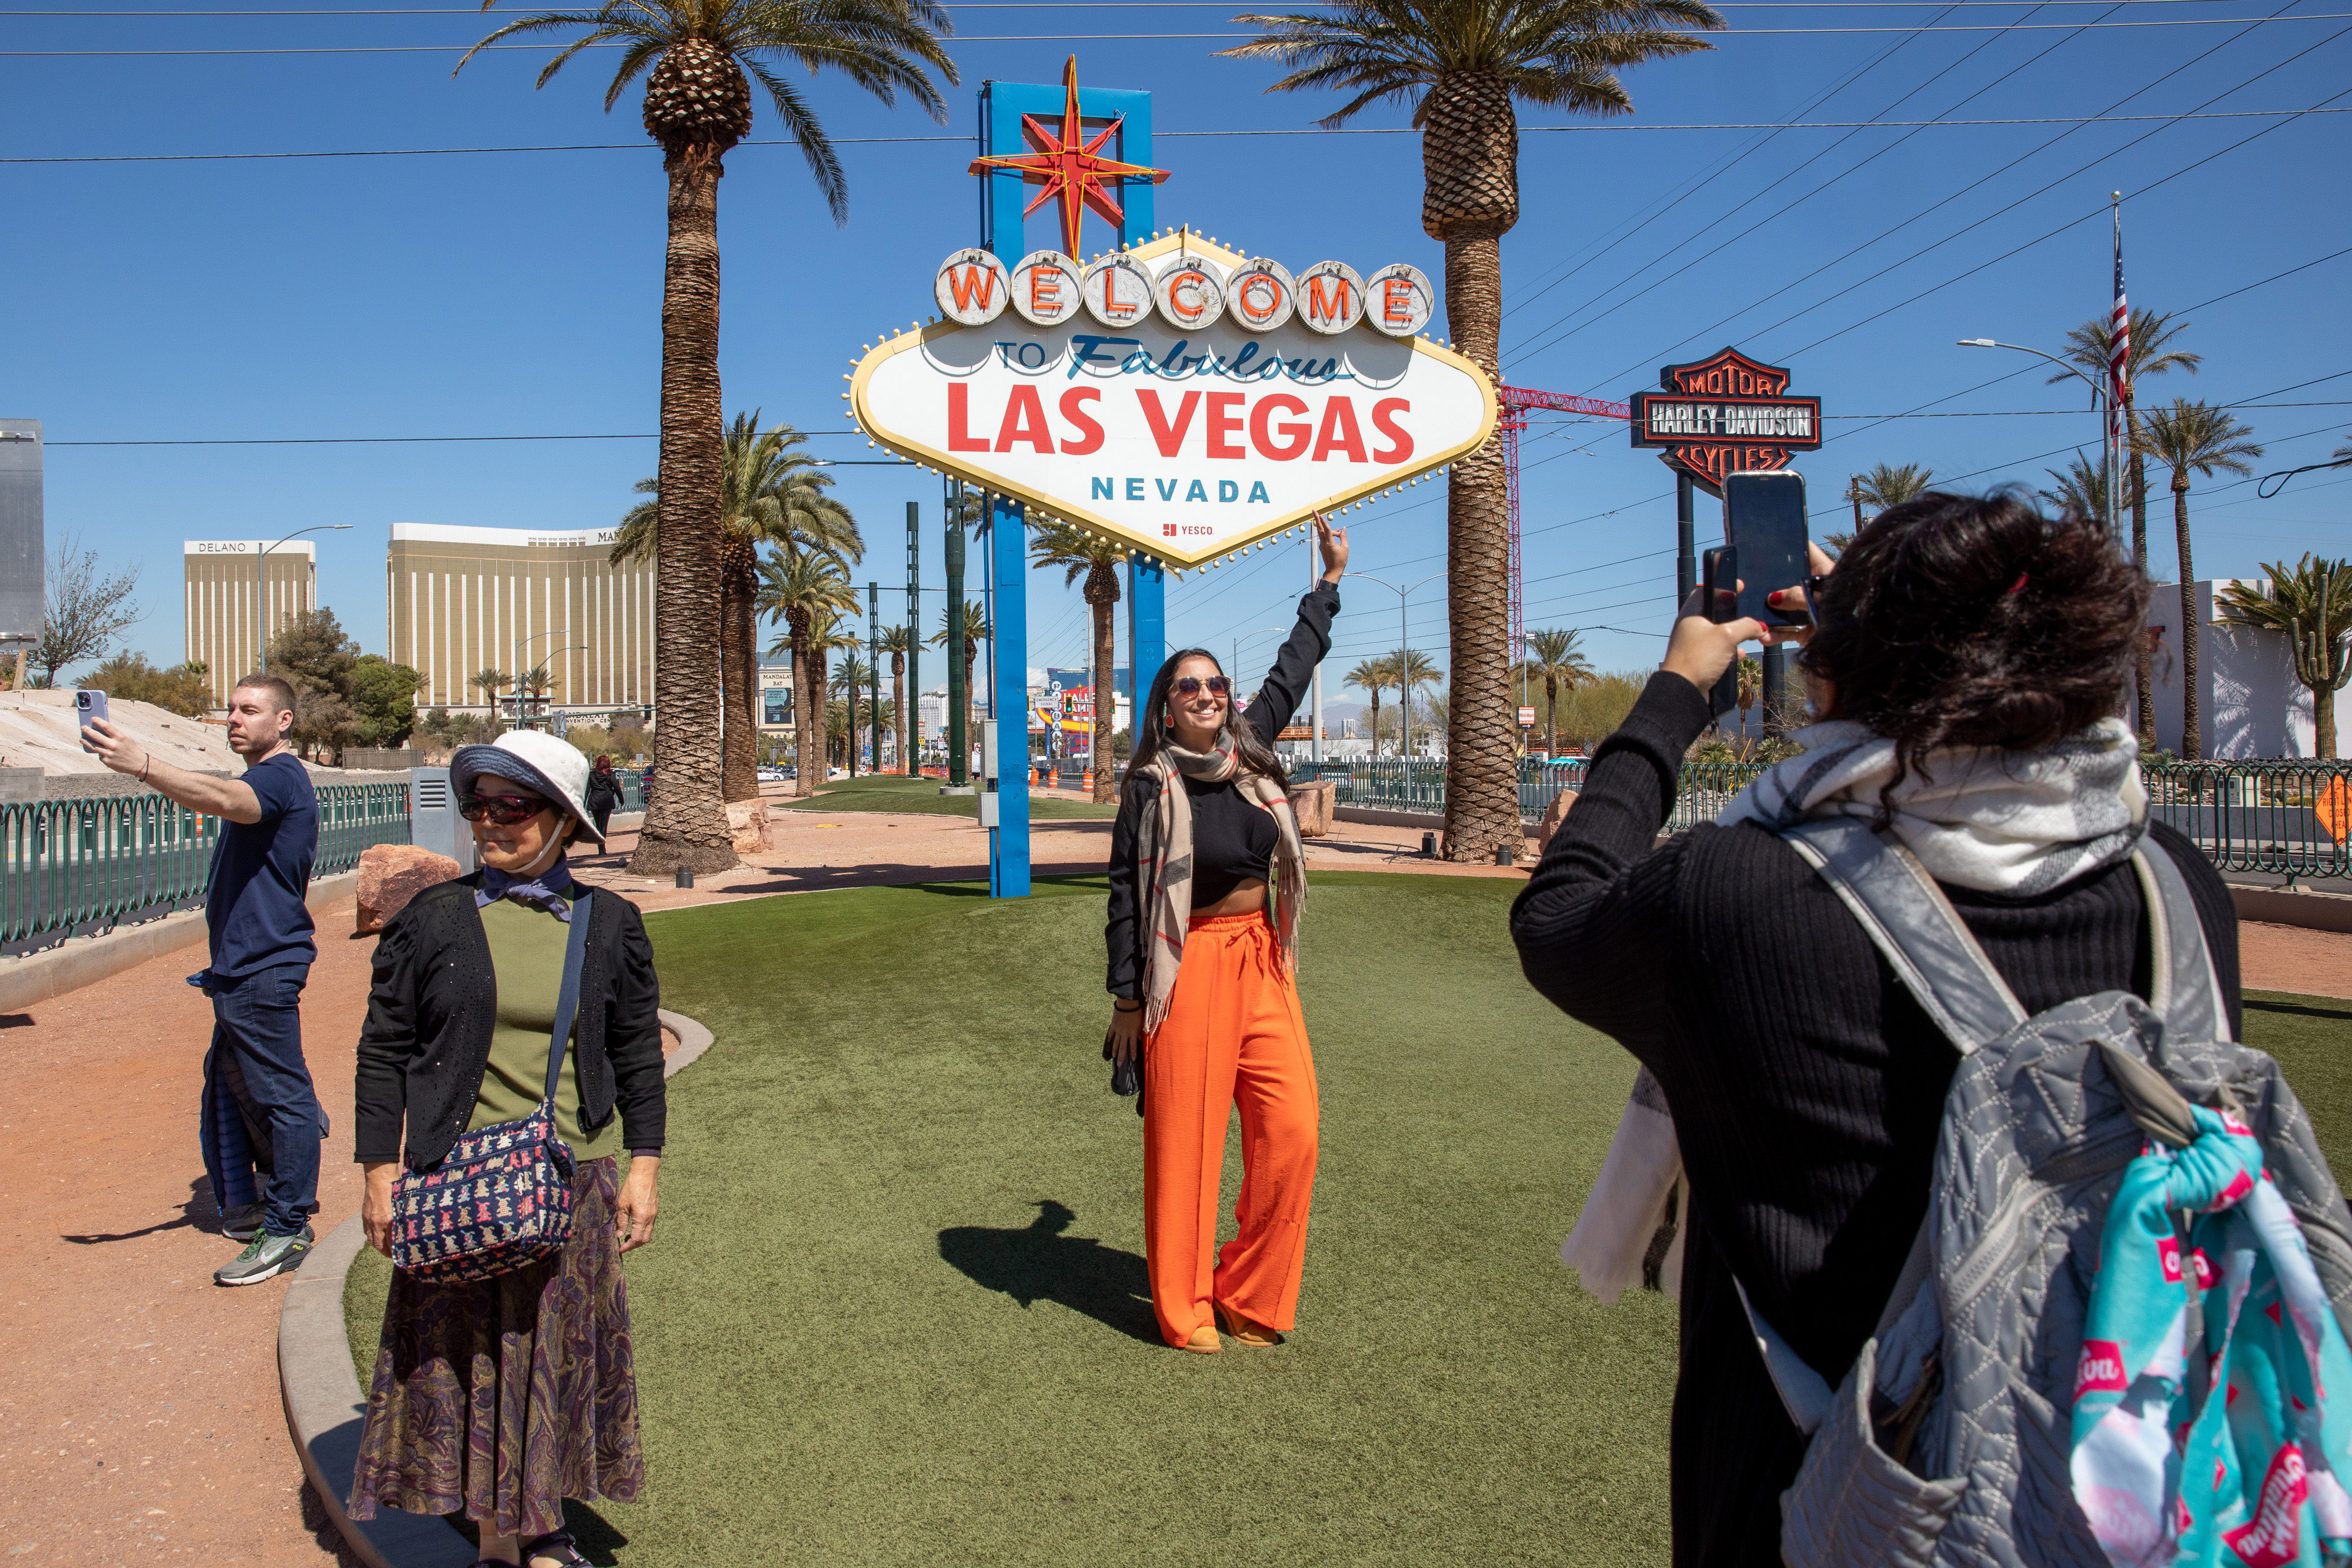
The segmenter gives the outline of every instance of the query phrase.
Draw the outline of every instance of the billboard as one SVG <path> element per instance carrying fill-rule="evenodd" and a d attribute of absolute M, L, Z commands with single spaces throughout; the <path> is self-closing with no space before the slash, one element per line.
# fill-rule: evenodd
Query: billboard
<path fill-rule="evenodd" d="M 37 640 L 43 621 L 45 539 L 43 486 L 43 427 L 40 420 L 0 419 L 0 651 L 12 653 Z"/>

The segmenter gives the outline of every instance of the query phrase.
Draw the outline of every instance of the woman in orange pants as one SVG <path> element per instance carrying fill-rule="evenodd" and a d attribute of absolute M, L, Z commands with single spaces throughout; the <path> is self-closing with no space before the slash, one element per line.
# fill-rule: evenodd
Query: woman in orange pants
<path fill-rule="evenodd" d="M 1328 644 L 1349 543 L 1318 516 L 1315 522 L 1325 569 L 1319 585 L 1301 601 L 1297 623 L 1244 714 L 1214 657 L 1202 649 L 1183 650 L 1161 666 L 1137 725 L 1138 740 L 1112 841 L 1108 987 L 1116 1000 L 1106 1049 L 1123 1071 L 1139 1059 L 1145 1129 L 1146 1251 L 1155 1313 L 1169 1344 L 1204 1354 L 1220 1351 L 1219 1327 L 1246 1346 L 1271 1346 L 1293 1328 L 1318 1145 L 1318 1095 L 1293 977 L 1305 880 L 1303 850 L 1273 739 L 1292 716 Z M 1239 1105 L 1244 1165 L 1235 1238 L 1212 1259 L 1228 1114 Z"/>

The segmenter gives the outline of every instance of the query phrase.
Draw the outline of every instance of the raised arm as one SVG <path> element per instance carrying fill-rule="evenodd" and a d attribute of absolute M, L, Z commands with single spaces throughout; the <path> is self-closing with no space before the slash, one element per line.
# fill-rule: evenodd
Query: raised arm
<path fill-rule="evenodd" d="M 1330 624 L 1340 607 L 1337 586 L 1344 573 L 1349 549 L 1346 529 L 1334 529 L 1319 513 L 1313 518 L 1325 569 L 1318 586 L 1300 601 L 1297 622 L 1262 683 L 1244 716 L 1268 745 L 1291 718 L 1307 690 L 1314 670 L 1330 649 Z"/>
<path fill-rule="evenodd" d="M 100 719 L 82 727 L 81 736 L 110 769 L 135 777 L 185 808 L 247 825 L 261 821 L 265 807 L 251 785 L 242 780 L 191 771 L 154 758 L 107 720 Z"/>

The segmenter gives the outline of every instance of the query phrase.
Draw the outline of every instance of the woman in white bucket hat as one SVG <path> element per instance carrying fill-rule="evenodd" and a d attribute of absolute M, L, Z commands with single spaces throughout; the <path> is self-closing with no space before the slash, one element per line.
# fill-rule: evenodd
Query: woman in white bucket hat
<path fill-rule="evenodd" d="M 355 1153 L 367 1170 L 362 1216 L 370 1244 L 391 1255 L 396 1176 L 433 1169 L 466 1133 L 530 1115 L 544 1099 L 572 921 L 586 921 L 574 1022 L 551 1106 L 556 1131 L 574 1155 L 572 1230 L 559 1255 L 478 1282 L 433 1282 L 396 1270 L 389 1294 L 349 1512 L 366 1520 L 380 1507 L 469 1517 L 479 1526 L 481 1563 L 559 1568 L 587 1562 L 562 1526 L 565 1499 L 634 1500 L 644 1484 L 623 1255 L 651 1239 L 666 1114 L 657 979 L 640 914 L 626 899 L 574 883 L 563 859 L 572 840 L 602 841 L 584 803 L 587 762 L 571 745 L 541 732 L 515 731 L 452 757 L 452 785 L 484 862 L 480 872 L 423 892 L 384 927 L 376 954 L 370 1009 L 358 1048 Z M 616 1170 L 622 1149 L 632 1155 L 625 1180 Z"/>

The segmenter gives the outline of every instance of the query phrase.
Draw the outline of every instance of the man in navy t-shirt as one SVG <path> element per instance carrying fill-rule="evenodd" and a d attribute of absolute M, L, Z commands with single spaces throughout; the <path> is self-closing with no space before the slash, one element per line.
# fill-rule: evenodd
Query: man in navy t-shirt
<path fill-rule="evenodd" d="M 316 1211 L 320 1144 L 327 1127 L 302 1052 L 299 1003 L 316 949 L 305 894 L 319 838 L 316 798 L 307 771 L 284 738 L 293 721 L 294 692 L 280 677 L 257 673 L 240 681 L 231 695 L 227 739 L 247 766 L 238 779 L 191 772 L 152 758 L 107 721 L 93 721 L 82 737 L 110 769 L 130 774 L 191 810 L 225 819 L 205 891 L 211 966 L 195 979 L 215 1001 L 215 1026 L 206 1061 L 199 1133 L 225 1234 L 247 1244 L 238 1258 L 214 1275 L 223 1286 L 255 1283 L 299 1267 L 314 1238 L 307 1218 Z"/>

